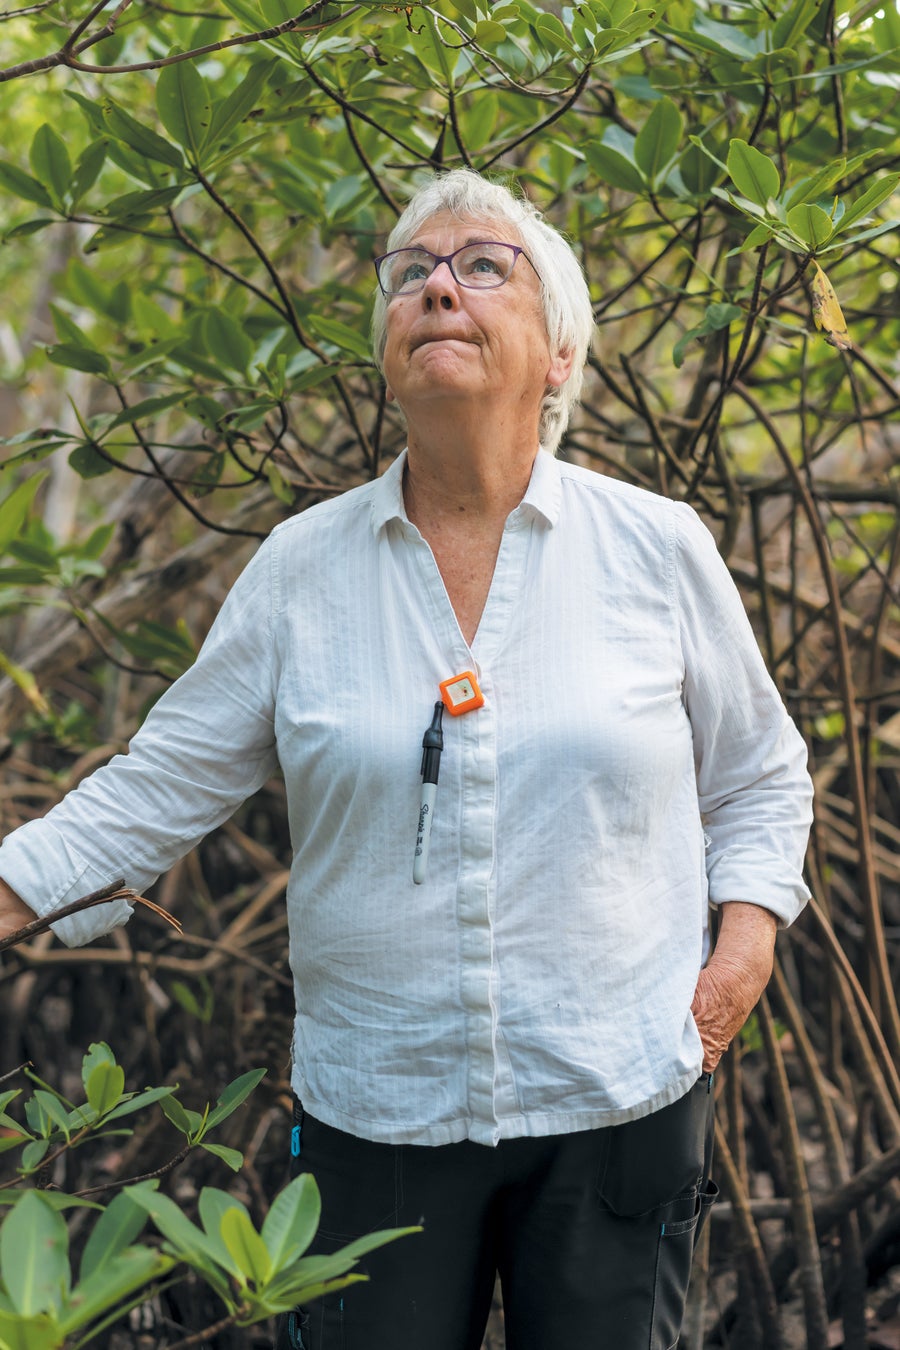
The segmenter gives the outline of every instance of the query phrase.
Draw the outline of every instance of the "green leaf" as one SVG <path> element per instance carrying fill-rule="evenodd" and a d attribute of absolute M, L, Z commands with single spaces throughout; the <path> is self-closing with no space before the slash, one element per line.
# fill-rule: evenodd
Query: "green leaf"
<path fill-rule="evenodd" d="M 900 174 L 892 173 L 872 183 L 846 210 L 840 222 L 839 233 L 844 234 L 849 226 L 866 216 L 896 192 L 900 181 Z"/>
<path fill-rule="evenodd" d="M 101 213 L 115 221 L 128 221 L 133 224 L 138 217 L 151 215 L 159 209 L 172 205 L 184 191 L 184 184 L 176 184 L 167 187 L 159 188 L 141 189 L 114 197 L 101 208 Z"/>
<path fill-rule="evenodd" d="M 37 1315 L 26 1322 L 17 1314 L 0 1309 L 0 1347 L 10 1350 L 58 1350 L 60 1343 L 60 1334 L 58 1326 L 54 1318 L 48 1314 Z"/>
<path fill-rule="evenodd" d="M 182 1008 L 205 1023 L 209 1023 L 212 1013 L 213 1003 L 209 982 L 204 978 L 203 984 L 204 1000 L 203 1004 L 190 986 L 181 981 L 173 980 L 170 987 L 171 994 Z M 194 477 L 192 482 L 204 485 L 219 483 L 224 466 L 225 458 L 224 454 L 210 455 Z"/>
<path fill-rule="evenodd" d="M 204 1231 L 217 1253 L 217 1258 L 224 1268 L 237 1277 L 240 1273 L 241 1268 L 222 1239 L 221 1222 L 228 1209 L 237 1209 L 243 1212 L 249 1221 L 249 1213 L 241 1202 L 221 1189 L 205 1187 L 201 1190 L 198 1202 L 198 1212 Z"/>
<path fill-rule="evenodd" d="M 45 187 L 36 179 L 27 174 L 17 166 L 6 161 L 0 161 L 0 185 L 17 196 L 46 208 L 53 208 L 53 202 Z"/>
<path fill-rule="evenodd" d="M 814 249 L 827 242 L 834 232 L 833 222 L 827 212 L 817 205 L 810 203 L 803 203 L 792 208 L 787 214 L 787 223 L 793 235 L 801 242 Z"/>
<path fill-rule="evenodd" d="M 170 1096 L 176 1089 L 172 1087 L 158 1087 L 149 1089 L 137 1094 L 122 1102 L 104 1117 L 106 1124 L 143 1109 Z M 114 530 L 114 526 L 99 527 L 95 534 Z M 89 540 L 87 545 L 82 551 L 82 555 L 86 551 L 90 544 Z"/>
<path fill-rule="evenodd" d="M 335 366 L 320 363 L 302 372 L 295 377 L 290 378 L 290 391 L 294 393 L 316 387 L 334 377 L 336 370 Z"/>
<path fill-rule="evenodd" d="M 772 32 L 772 48 L 793 48 L 798 38 L 804 34 L 823 3 L 823 0 L 797 0 L 775 23 Z"/>
<path fill-rule="evenodd" d="M 251 1282 L 258 1288 L 264 1285 L 271 1273 L 271 1261 L 265 1243 L 256 1231 L 248 1214 L 238 1207 L 229 1207 L 220 1219 L 220 1231 L 222 1239 L 243 1277 L 241 1283 Z"/>
<path fill-rule="evenodd" d="M 107 96 L 103 104 L 103 116 L 110 132 L 114 137 L 145 158 L 178 170 L 184 168 L 184 157 L 177 147 L 131 115 Z"/>
<path fill-rule="evenodd" d="M 235 318 L 222 308 L 216 307 L 206 312 L 203 322 L 203 336 L 209 352 L 223 365 L 241 373 L 245 373 L 254 353 L 254 345 Z"/>
<path fill-rule="evenodd" d="M 706 195 L 719 178 L 720 171 L 715 161 L 697 145 L 692 143 L 686 147 L 679 161 L 679 167 L 685 186 L 690 193 L 700 196 Z"/>
<path fill-rule="evenodd" d="M 66 1139 L 70 1137 L 70 1126 L 69 1113 L 58 1098 L 51 1092 L 40 1089 L 35 1089 L 33 1096 L 40 1106 L 48 1121 L 61 1129 Z"/>
<path fill-rule="evenodd" d="M 611 187 L 639 194 L 645 193 L 647 184 L 638 167 L 617 150 L 600 142 L 588 142 L 584 148 L 586 159 L 603 183 Z"/>
<path fill-rule="evenodd" d="M 68 1235 L 65 1223 L 57 1211 L 47 1203 L 37 1190 L 24 1195 L 4 1220 L 0 1233 L 0 1259 L 6 1291 L 16 1310 L 25 1317 L 56 1308 L 69 1285 Z"/>
<path fill-rule="evenodd" d="M 102 353 L 79 346 L 63 343 L 46 348 L 47 356 L 53 364 L 93 374 L 108 375 L 110 371 L 109 361 Z"/>
<path fill-rule="evenodd" d="M 756 36 L 744 31 L 737 23 L 726 23 L 713 19 L 703 12 L 698 5 L 695 9 L 693 22 L 694 30 L 694 37 L 706 38 L 714 44 L 714 48 L 737 57 L 742 61 L 751 59 L 764 49 L 765 37 L 762 33 Z"/>
<path fill-rule="evenodd" d="M 118 1064 L 98 1063 L 91 1071 L 86 1084 L 86 1093 L 89 1103 L 100 1116 L 111 1109 L 120 1101 L 124 1086 L 124 1070 Z"/>
<path fill-rule="evenodd" d="M 49 123 L 44 123 L 36 132 L 30 147 L 30 161 L 36 177 L 48 190 L 54 201 L 61 202 L 68 190 L 72 179 L 72 167 L 68 152 L 62 139 Z"/>
<path fill-rule="evenodd" d="M 813 174 L 795 182 L 784 194 L 784 204 L 787 209 L 809 201 L 815 201 L 825 195 L 845 172 L 848 163 L 843 156 Z"/>
<path fill-rule="evenodd" d="M 106 158 L 106 143 L 102 140 L 95 140 L 83 150 L 76 164 L 71 186 L 73 209 L 77 207 L 83 197 L 93 185 L 100 174 Z"/>
<path fill-rule="evenodd" d="M 545 40 L 554 47 L 572 50 L 572 42 L 569 34 L 564 25 L 556 15 L 548 13 L 543 13 L 538 16 L 534 24 L 535 29 L 541 38 Z"/>
<path fill-rule="evenodd" d="M 32 566 L 41 567 L 50 572 L 55 572 L 57 565 L 57 556 L 55 551 L 36 541 L 23 538 L 10 545 L 10 553 L 20 561 Z M 44 1130 L 45 1117 L 38 1101 L 33 1097 L 25 1103 L 26 1116 L 35 1129 Z"/>
<path fill-rule="evenodd" d="M 106 1265 L 130 1245 L 146 1225 L 148 1217 L 147 1212 L 135 1203 L 132 1197 L 123 1192 L 116 1195 L 94 1225 L 83 1252 L 80 1265 L 80 1279 L 85 1279 Z M 140 1183 L 154 1190 L 158 1182 Z"/>
<path fill-rule="evenodd" d="M 238 1150 L 220 1144 L 204 1142 L 200 1145 L 204 1150 L 217 1157 L 235 1172 L 239 1171 L 244 1162 L 243 1154 Z"/>
<path fill-rule="evenodd" d="M 183 147 L 192 163 L 199 164 L 212 119 L 212 111 L 205 83 L 192 61 L 181 61 L 161 69 L 157 85 L 156 94 L 157 108 L 164 127 L 177 143 Z"/>
<path fill-rule="evenodd" d="M 129 1299 L 171 1269 L 175 1263 L 168 1255 L 149 1247 L 131 1246 L 106 1261 L 76 1286 L 64 1310 L 59 1316 L 60 1330 L 69 1335 L 87 1326 L 101 1316 L 119 1307 L 127 1308 Z"/>
<path fill-rule="evenodd" d="M 128 1186 L 122 1193 L 132 1198 L 134 1202 L 149 1214 L 154 1224 L 170 1245 L 174 1254 L 215 1279 L 217 1262 L 215 1248 L 203 1231 L 192 1224 L 173 1200 L 157 1193 L 149 1193 L 137 1186 Z"/>
<path fill-rule="evenodd" d="M 55 1210 L 62 1211 L 72 1208 L 81 1208 L 102 1211 L 103 1206 L 94 1201 L 61 1192 L 49 1191 L 40 1191 L 42 1199 Z M 33 1193 L 33 1186 L 0 1190 L 0 1205 L 12 1205 L 21 1201 L 24 1197 Z"/>
<path fill-rule="evenodd" d="M 289 1265 L 306 1251 L 318 1228 L 321 1210 L 320 1190 L 311 1174 L 302 1174 L 289 1183 L 276 1197 L 269 1209 L 262 1227 L 261 1235 L 276 1271 Z"/>
<path fill-rule="evenodd" d="M 482 151 L 489 143 L 500 113 L 499 97 L 493 90 L 481 93 L 472 103 L 462 118 L 463 137 L 466 144 L 476 154 Z"/>
<path fill-rule="evenodd" d="M 0 1135 L 0 1153 L 4 1153 L 13 1149 L 21 1147 L 31 1136 L 25 1133 L 14 1135 Z M 0 576 L 5 584 L 33 584 L 30 577 L 26 578 L 24 583 L 19 583 L 15 576 L 17 569 L 5 569 L 0 569 Z M 0 1192 L 0 1203 L 4 1203 L 5 1198 Z"/>
<path fill-rule="evenodd" d="M 219 1265 L 235 1280 L 242 1285 L 246 1284 L 241 1264 L 237 1261 L 223 1239 L 221 1225 L 225 1214 L 230 1210 L 235 1209 L 241 1212 L 250 1224 L 250 1219 L 245 1207 L 234 1197 L 221 1190 L 205 1186 L 200 1194 L 198 1206 L 199 1214 L 207 1239 Z"/>
<path fill-rule="evenodd" d="M 755 204 L 765 207 L 769 199 L 777 197 L 781 183 L 777 168 L 769 158 L 743 140 L 735 138 L 731 140 L 727 161 L 727 169 L 739 192 Z"/>
<path fill-rule="evenodd" d="M 475 40 L 480 46 L 490 47 L 504 41 L 507 35 L 503 25 L 489 19 L 482 19 L 475 25 Z"/>
<path fill-rule="evenodd" d="M 360 1257 L 377 1248 L 402 1237 L 420 1232 L 422 1228 L 415 1226 L 406 1228 L 387 1229 L 368 1234 L 328 1255 L 301 1257 L 284 1274 L 285 1281 L 295 1279 L 300 1286 L 307 1281 L 323 1281 L 333 1279 L 346 1273 Z"/>
<path fill-rule="evenodd" d="M 243 80 L 225 99 L 213 107 L 208 134 L 209 147 L 215 147 L 227 138 L 233 129 L 243 122 L 256 105 L 270 75 L 277 66 L 277 61 L 258 61 L 251 64 Z"/>
<path fill-rule="evenodd" d="M 6 496 L 0 505 L 0 556 L 6 553 L 11 542 L 15 539 L 28 516 L 37 490 L 46 477 L 46 471 L 41 471 L 27 479 Z"/>
<path fill-rule="evenodd" d="M 86 336 L 80 324 L 75 321 L 68 313 L 57 305 L 50 302 L 49 306 L 57 335 L 61 343 L 79 347 L 88 350 L 94 350 L 92 345 Z"/>
<path fill-rule="evenodd" d="M 104 525 L 97 526 L 84 541 L 80 541 L 74 545 L 67 545 L 64 551 L 82 558 L 93 559 L 99 559 L 111 540 L 117 528 L 115 522 Z"/>
<path fill-rule="evenodd" d="M 210 1111 L 204 1126 L 204 1134 L 232 1114 L 249 1096 L 266 1074 L 266 1070 L 262 1068 L 249 1071 L 231 1082 L 217 1100 L 216 1106 Z"/>
<path fill-rule="evenodd" d="M 264 1298 L 260 1301 L 270 1313 L 288 1312 L 292 1309 L 348 1287 L 354 1283 L 365 1282 L 366 1276 L 356 1273 L 350 1273 L 334 1279 L 319 1281 L 304 1273 L 285 1272 L 271 1282 L 266 1288 Z"/>
<path fill-rule="evenodd" d="M 178 404 L 184 404 L 185 398 L 183 393 L 175 394 L 162 394 L 149 398 L 145 398 L 117 412 L 108 428 L 114 431 L 118 427 L 126 427 L 136 421 L 142 421 L 147 417 L 155 417 L 158 413 L 162 413 Z"/>
<path fill-rule="evenodd" d="M 173 1097 L 168 1097 L 159 1103 L 164 1114 L 179 1131 L 186 1135 L 191 1135 L 196 1127 L 191 1118 L 194 1113 L 189 1114 L 177 1099 Z"/>
<path fill-rule="evenodd" d="M 678 369 L 683 365 L 685 348 L 696 338 L 708 335 L 727 327 L 733 322 L 743 316 L 743 312 L 738 306 L 728 303 L 716 302 L 708 306 L 701 324 L 690 330 L 681 337 L 673 349 L 673 362 Z"/>
<path fill-rule="evenodd" d="M 143 339 L 171 338 L 180 335 L 181 327 L 163 307 L 151 298 L 138 292 L 132 296 L 132 312 L 138 331 Z"/>
<path fill-rule="evenodd" d="M 206 1234 L 184 1214 L 174 1201 L 156 1191 L 146 1191 L 143 1183 L 139 1185 L 128 1185 L 120 1194 L 126 1196 L 150 1217 L 162 1234 L 180 1254 L 212 1254 Z"/>
<path fill-rule="evenodd" d="M 358 175 L 348 175 L 335 180 L 326 191 L 324 203 L 326 217 L 329 222 L 348 214 L 350 207 L 359 203 L 360 199 L 368 194 L 368 182 Z"/>
<path fill-rule="evenodd" d="M 85 1091 L 85 1097 L 88 1092 L 88 1079 L 99 1064 L 115 1064 L 116 1057 L 105 1041 L 92 1041 L 88 1047 L 88 1052 L 82 1056 L 81 1065 L 81 1084 Z"/>
<path fill-rule="evenodd" d="M 40 231 L 50 225 L 59 223 L 53 218 L 40 217 L 20 222 L 2 236 L 3 242 L 29 236 Z"/>
<path fill-rule="evenodd" d="M 72 450 L 68 457 L 68 463 L 82 479 L 87 480 L 105 475 L 113 471 L 116 466 L 99 453 L 94 444 L 90 442 L 83 442 Z"/>
<path fill-rule="evenodd" d="M 655 184 L 676 153 L 683 129 L 682 117 L 676 105 L 668 98 L 662 98 L 653 107 L 647 120 L 636 137 L 634 149 L 636 163 L 651 184 Z"/>
<path fill-rule="evenodd" d="M 900 219 L 893 219 L 883 222 L 875 227 L 860 231 L 852 231 L 837 243 L 833 243 L 820 251 L 829 252 L 836 248 L 841 248 L 845 246 L 851 246 L 894 230 L 900 228 Z"/>
<path fill-rule="evenodd" d="M 757 249 L 773 237 L 773 229 L 766 224 L 762 223 L 755 226 L 739 248 L 731 250 L 727 256 Z"/>
<path fill-rule="evenodd" d="M 367 339 L 358 331 L 339 321 L 316 314 L 309 314 L 307 324 L 315 337 L 333 344 L 343 351 L 347 351 L 357 358 L 367 363 L 371 363 L 371 351 Z"/>

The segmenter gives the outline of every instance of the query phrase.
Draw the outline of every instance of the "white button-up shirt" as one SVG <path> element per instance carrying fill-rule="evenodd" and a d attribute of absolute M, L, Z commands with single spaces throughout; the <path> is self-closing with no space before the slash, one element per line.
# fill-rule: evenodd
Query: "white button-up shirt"
<path fill-rule="evenodd" d="M 405 515 L 401 456 L 379 480 L 309 510 L 276 528 L 233 588 L 193 668 L 163 696 L 132 743 L 42 819 L 21 827 L 0 848 L 0 874 L 42 915 L 120 876 L 142 890 L 282 765 L 294 853 L 287 902 L 296 1002 L 293 1086 L 311 1114 L 336 1127 L 373 1140 L 430 1144 L 570 1132 L 639 1117 L 680 1097 L 700 1074 L 702 1051 L 689 1007 L 705 950 L 708 902 L 753 901 L 790 923 L 809 895 L 800 874 L 812 803 L 805 748 L 768 676 L 736 590 L 707 530 L 689 508 L 539 453 L 523 502 L 508 517 L 484 614 L 471 648 L 462 635 L 430 548 Z M 482 709 L 444 718 L 444 745 L 426 881 L 412 884 L 422 748 L 441 680 L 473 670 L 486 697 Z M 80 943 L 128 917 L 121 903 L 86 912 L 58 925 L 64 941 Z"/>

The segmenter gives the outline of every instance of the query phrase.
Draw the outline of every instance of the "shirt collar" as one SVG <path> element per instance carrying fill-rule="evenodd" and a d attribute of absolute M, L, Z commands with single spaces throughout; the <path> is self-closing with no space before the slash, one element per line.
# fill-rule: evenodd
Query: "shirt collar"
<path fill-rule="evenodd" d="M 536 456 L 528 488 L 518 510 L 527 509 L 543 518 L 549 526 L 554 527 L 559 519 L 561 503 L 561 482 L 559 461 L 547 451 L 541 449 Z"/>
<path fill-rule="evenodd" d="M 559 462 L 548 452 L 540 449 L 535 460 L 529 485 L 517 511 L 540 515 L 552 528 L 559 520 L 561 491 Z M 408 523 L 402 487 L 407 454 L 405 448 L 378 480 L 374 483 L 372 501 L 372 526 L 376 534 L 393 519 Z"/>
<path fill-rule="evenodd" d="M 406 448 L 397 457 L 381 477 L 376 480 L 373 486 L 372 505 L 372 520 L 373 532 L 377 534 L 388 522 L 395 519 L 408 523 L 403 496 L 402 486 L 407 454 Z"/>

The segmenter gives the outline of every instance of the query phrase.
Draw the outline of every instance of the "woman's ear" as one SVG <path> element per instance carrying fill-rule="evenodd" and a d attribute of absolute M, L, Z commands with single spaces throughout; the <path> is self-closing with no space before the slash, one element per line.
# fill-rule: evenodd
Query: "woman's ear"
<path fill-rule="evenodd" d="M 574 352 L 568 351 L 561 351 L 551 358 L 546 378 L 546 382 L 549 387 L 560 388 L 570 376 L 574 363 Z"/>

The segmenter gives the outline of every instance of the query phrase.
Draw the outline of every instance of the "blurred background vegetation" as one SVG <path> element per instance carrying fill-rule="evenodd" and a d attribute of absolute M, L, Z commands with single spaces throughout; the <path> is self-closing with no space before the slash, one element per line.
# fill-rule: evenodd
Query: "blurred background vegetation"
<path fill-rule="evenodd" d="M 585 395 L 562 448 L 562 456 L 693 504 L 714 531 L 751 614 L 771 670 L 809 745 L 818 806 L 807 871 L 816 901 L 781 942 L 774 984 L 719 1078 L 719 1204 L 697 1263 L 685 1347 L 897 1348 L 900 1344 L 900 827 L 900 516 L 900 248 L 900 15 L 896 3 L 590 0 L 581 5 L 316 3 L 296 11 L 287 0 L 12 0 L 0 19 L 0 231 L 0 432 L 0 718 L 3 831 L 42 812 L 127 740 L 154 698 L 190 661 L 236 572 L 275 521 L 379 473 L 403 445 L 403 432 L 368 356 L 372 261 L 409 193 L 432 171 L 463 164 L 517 183 L 573 241 L 589 279 L 598 328 Z M 232 1185 L 259 1223 L 284 1176 L 290 1123 L 288 1073 L 291 1002 L 283 898 L 290 858 L 282 788 L 276 780 L 155 886 L 153 898 L 180 916 L 183 937 L 145 914 L 92 949 L 67 953 L 45 935 L 7 956 L 0 972 L 1 1073 L 29 1060 L 60 1088 L 77 1079 L 88 1042 L 108 1040 L 134 1084 L 179 1082 L 203 1102 L 239 1073 L 264 1065 L 270 1073 L 234 1126 L 246 1163 Z M 208 1294 L 190 1286 L 148 1301 L 109 1344 L 161 1346 L 222 1316 Z M 81 1151 L 57 1185 L 143 1173 L 177 1151 L 161 1112 L 113 1157 Z M 169 1178 L 184 1205 L 207 1179 L 223 1185 L 221 1165 L 200 1152 Z M 229 1328 L 207 1342 L 220 1347 L 267 1343 Z M 503 1346 L 499 1303 L 488 1344 Z"/>

